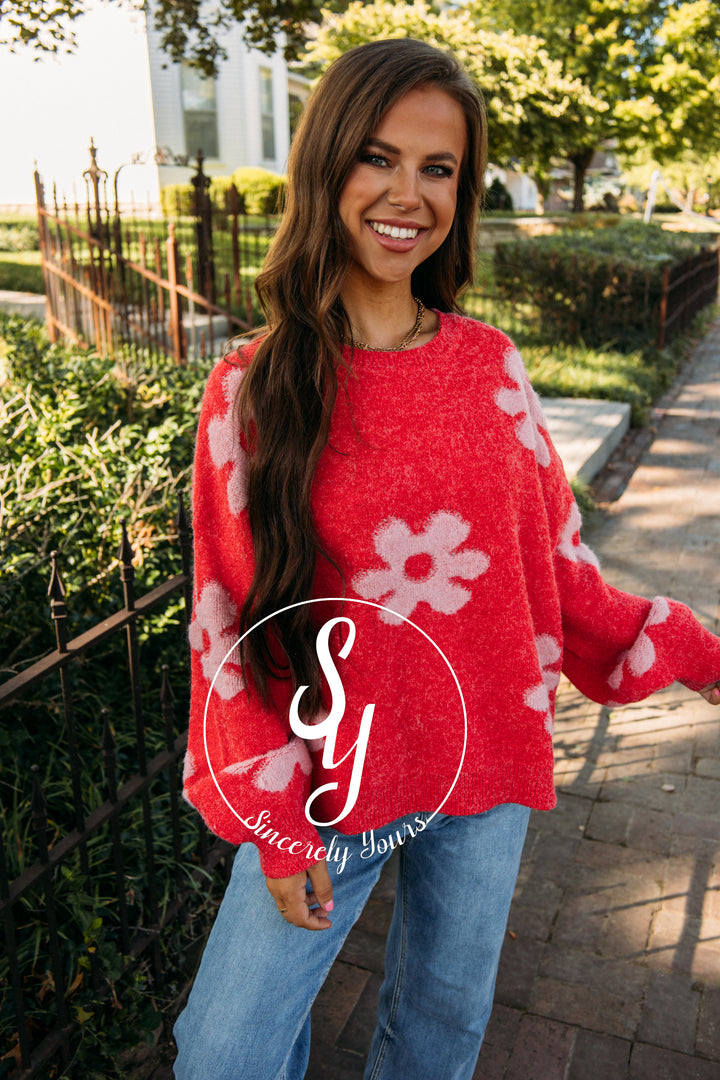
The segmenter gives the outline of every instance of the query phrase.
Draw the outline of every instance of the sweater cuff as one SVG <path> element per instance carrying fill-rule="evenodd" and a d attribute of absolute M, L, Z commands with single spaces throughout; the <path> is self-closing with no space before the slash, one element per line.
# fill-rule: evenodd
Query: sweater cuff
<path fill-rule="evenodd" d="M 677 659 L 677 681 L 692 691 L 700 691 L 720 678 L 720 638 L 702 625 L 686 605 L 674 601 L 673 606 L 678 617 L 684 625 L 685 632 Z"/>
<path fill-rule="evenodd" d="M 261 868 L 265 877 L 278 878 L 289 877 L 301 872 L 325 858 L 327 853 L 317 829 L 307 820 L 303 812 L 285 815 L 271 814 L 267 811 L 262 811 L 245 821 L 254 837 L 248 837 L 258 848 Z"/>

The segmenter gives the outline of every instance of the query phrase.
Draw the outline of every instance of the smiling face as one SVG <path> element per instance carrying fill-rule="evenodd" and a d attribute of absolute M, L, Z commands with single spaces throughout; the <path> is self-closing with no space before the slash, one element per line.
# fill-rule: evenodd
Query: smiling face
<path fill-rule="evenodd" d="M 340 216 L 350 236 L 353 265 L 349 274 L 349 285 L 364 283 L 396 285 L 409 280 L 414 269 L 440 247 L 451 229 L 456 207 L 459 175 L 466 149 L 467 137 L 463 109 L 455 99 L 430 83 L 410 91 L 388 110 L 368 141 L 345 183 L 339 201 Z"/>

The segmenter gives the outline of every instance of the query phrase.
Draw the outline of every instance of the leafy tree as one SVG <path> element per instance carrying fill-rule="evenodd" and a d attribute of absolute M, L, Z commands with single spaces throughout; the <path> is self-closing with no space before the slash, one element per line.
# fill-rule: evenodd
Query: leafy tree
<path fill-rule="evenodd" d="M 650 130 L 656 112 L 647 80 L 648 68 L 657 61 L 662 44 L 659 34 L 669 5 L 668 0 L 473 0 L 470 9 L 477 24 L 495 28 L 511 26 L 519 33 L 539 35 L 553 58 L 560 61 L 564 75 L 577 80 L 604 103 L 600 111 L 577 97 L 564 115 L 565 129 L 557 149 L 574 167 L 574 210 L 582 211 L 585 176 L 595 150 L 607 139 L 622 147 L 640 138 Z"/>
<path fill-rule="evenodd" d="M 309 45 L 304 58 L 314 73 L 319 73 L 341 54 L 358 44 L 380 38 L 414 37 L 452 50 L 482 88 L 488 113 L 491 161 L 503 165 L 517 160 L 534 176 L 540 190 L 547 189 L 551 158 L 558 153 L 559 142 L 568 125 L 568 114 L 574 109 L 583 109 L 589 115 L 602 112 L 606 105 L 578 80 L 564 75 L 560 61 L 552 58 L 540 38 L 507 30 L 500 32 L 479 27 L 475 16 L 466 9 L 446 9 L 438 13 L 422 0 L 411 3 L 380 0 L 368 5 L 356 0 L 342 13 L 323 12 L 324 18 L 316 38 Z"/>
<path fill-rule="evenodd" d="M 202 0 L 114 0 L 107 1 L 114 4 L 123 3 L 128 7 L 146 8 L 162 35 L 161 44 L 172 61 L 185 60 L 207 75 L 216 75 L 218 63 L 228 56 L 221 40 L 235 23 L 243 23 L 245 40 L 251 45 L 271 54 L 277 47 L 277 35 L 285 34 L 285 56 L 290 59 L 296 56 L 304 41 L 307 24 L 320 21 L 319 3 L 314 0 L 214 0 L 211 5 Z M 73 51 L 75 45 L 74 23 L 87 9 L 88 0 L 53 0 L 52 5 L 43 0 L 0 0 L 0 23 L 4 32 L 0 38 L 0 43 L 14 50 L 24 46 L 43 52 Z"/>
<path fill-rule="evenodd" d="M 652 102 L 648 140 L 657 159 L 664 163 L 676 160 L 695 161 L 702 171 L 705 159 L 717 154 L 720 125 L 720 8 L 715 0 L 696 0 L 688 3 L 671 6 L 658 34 L 660 48 L 646 70 Z"/>
<path fill-rule="evenodd" d="M 654 170 L 659 169 L 664 183 L 679 202 L 684 204 L 685 209 L 692 209 L 698 203 L 706 212 L 712 208 L 720 206 L 720 152 L 701 157 L 692 150 L 679 154 L 674 158 L 661 161 L 649 145 L 622 160 L 624 182 L 632 188 L 648 191 Z M 662 187 L 657 194 L 657 202 L 664 205 L 669 199 Z"/>

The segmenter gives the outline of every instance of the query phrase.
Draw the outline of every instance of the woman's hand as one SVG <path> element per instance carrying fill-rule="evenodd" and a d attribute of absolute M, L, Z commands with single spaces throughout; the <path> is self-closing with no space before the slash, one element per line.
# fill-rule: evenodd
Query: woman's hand
<path fill-rule="evenodd" d="M 266 883 L 280 913 L 291 924 L 310 930 L 322 930 L 332 927 L 326 914 L 333 910 L 333 892 L 326 861 L 322 860 L 304 871 L 287 878 L 275 879 L 266 877 Z M 309 877 L 313 891 L 306 892 L 306 883 Z M 312 903 L 321 905 L 311 909 Z"/>
<path fill-rule="evenodd" d="M 701 690 L 699 692 L 703 698 L 711 704 L 716 705 L 720 704 L 720 679 Z"/>

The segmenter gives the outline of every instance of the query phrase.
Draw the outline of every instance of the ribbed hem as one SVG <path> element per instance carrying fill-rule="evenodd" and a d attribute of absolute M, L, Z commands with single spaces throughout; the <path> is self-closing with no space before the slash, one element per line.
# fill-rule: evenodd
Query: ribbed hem
<path fill-rule="evenodd" d="M 461 816 L 483 812 L 503 803 L 515 803 L 539 810 L 551 810 L 557 803 L 553 782 L 552 764 L 532 767 L 514 762 L 497 765 L 488 773 L 462 773 L 448 797 L 454 776 L 422 776 L 399 779 L 392 787 L 366 793 L 361 790 L 358 803 L 351 813 L 332 827 L 345 835 L 357 834 L 382 827 L 400 817 L 413 812 L 441 813 Z"/>

